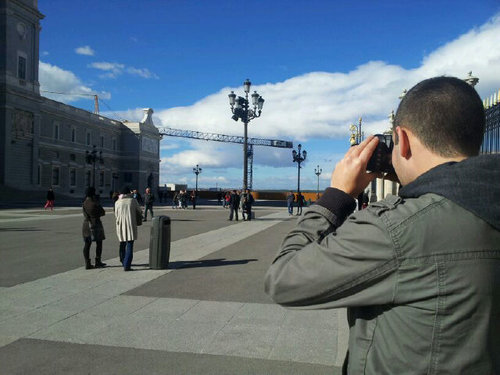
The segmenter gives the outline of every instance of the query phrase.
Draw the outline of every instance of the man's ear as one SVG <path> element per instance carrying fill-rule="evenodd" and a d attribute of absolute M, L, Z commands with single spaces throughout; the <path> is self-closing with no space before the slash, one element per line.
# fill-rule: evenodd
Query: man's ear
<path fill-rule="evenodd" d="M 409 159 L 412 155 L 410 142 L 410 138 L 408 130 L 400 126 L 397 126 L 395 130 L 396 134 L 398 138 L 398 143 L 399 153 L 402 158 Z"/>

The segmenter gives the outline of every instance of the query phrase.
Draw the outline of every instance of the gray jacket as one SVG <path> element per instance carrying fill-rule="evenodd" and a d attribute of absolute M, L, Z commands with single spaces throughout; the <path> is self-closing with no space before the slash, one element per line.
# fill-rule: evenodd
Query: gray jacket
<path fill-rule="evenodd" d="M 297 226 L 284 240 L 277 257 L 267 273 L 265 283 L 266 291 L 278 304 L 298 308 L 330 308 L 347 307 L 350 330 L 347 372 L 354 374 L 489 374 L 500 373 L 500 155 L 475 157 L 459 163 L 449 163 L 436 167 L 399 191 L 399 196 L 391 196 L 351 215 L 354 205 L 353 199 L 339 190 L 329 188 L 316 205 L 310 208 L 299 221 Z"/>

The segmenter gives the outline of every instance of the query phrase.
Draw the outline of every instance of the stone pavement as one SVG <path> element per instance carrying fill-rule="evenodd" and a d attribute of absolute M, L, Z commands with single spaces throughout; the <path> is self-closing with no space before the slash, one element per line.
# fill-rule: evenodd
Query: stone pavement
<path fill-rule="evenodd" d="M 275 209 L 270 213 L 251 222 L 234 223 L 174 240 L 171 245 L 170 267 L 166 270 L 149 270 L 149 249 L 135 250 L 133 264 L 135 272 L 124 272 L 116 258 L 107 261 L 109 267 L 89 271 L 81 267 L 0 289 L 0 374 L 283 374 L 338 374 L 347 347 L 347 332 L 345 310 L 289 310 L 273 304 L 263 291 L 263 276 L 284 234 L 294 226 L 285 209 Z M 14 220 L 31 217 L 27 214 Z"/>

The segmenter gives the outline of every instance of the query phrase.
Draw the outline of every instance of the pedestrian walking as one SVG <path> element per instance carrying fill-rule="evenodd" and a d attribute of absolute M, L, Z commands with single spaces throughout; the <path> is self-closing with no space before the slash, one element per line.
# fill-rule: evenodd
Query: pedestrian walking
<path fill-rule="evenodd" d="M 286 198 L 287 202 L 287 206 L 289 215 L 293 215 L 293 206 L 295 199 L 295 197 L 292 191 L 290 191 Z"/>
<path fill-rule="evenodd" d="M 155 200 L 155 198 L 150 188 L 146 188 L 145 194 L 144 197 L 144 221 L 147 221 L 147 215 L 148 211 L 150 211 L 151 217 L 152 220 L 154 216 L 153 209 L 153 204 Z"/>
<path fill-rule="evenodd" d="M 299 192 L 298 191 L 296 199 L 297 207 L 297 213 L 296 215 L 298 216 L 302 214 L 302 210 L 304 205 L 304 196 Z"/>
<path fill-rule="evenodd" d="M 96 196 L 94 187 L 88 187 L 86 191 L 86 197 L 83 203 L 82 208 L 84 219 L 82 228 L 82 232 L 84 243 L 83 253 L 85 261 L 85 266 L 86 270 L 94 268 L 94 267 L 91 263 L 90 254 L 90 250 L 92 242 L 96 243 L 95 261 L 95 268 L 102 268 L 107 265 L 101 261 L 102 251 L 102 244 L 105 237 L 104 229 L 100 218 L 105 215 L 105 211 Z"/>
<path fill-rule="evenodd" d="M 125 271 L 130 271 L 133 257 L 133 245 L 138 236 L 137 230 L 137 226 L 142 224 L 142 214 L 141 209 L 136 199 L 134 199 L 128 187 L 123 187 L 120 191 L 120 195 L 118 200 L 115 205 L 116 229 L 117 236 L 120 243 L 119 248 L 119 254 L 120 260 L 123 265 Z"/>
<path fill-rule="evenodd" d="M 196 202 L 197 198 L 196 191 L 194 190 L 192 190 L 190 197 L 190 198 L 192 205 L 193 209 L 196 209 Z"/>
<path fill-rule="evenodd" d="M 172 208 L 175 209 L 179 208 L 179 192 L 175 191 L 174 191 L 172 199 Z"/>
<path fill-rule="evenodd" d="M 55 195 L 53 190 L 52 187 L 50 187 L 47 192 L 46 197 L 46 203 L 44 207 L 45 211 L 48 208 L 50 208 L 52 212 L 53 211 L 55 202 Z"/>
<path fill-rule="evenodd" d="M 187 200 L 188 202 L 188 195 L 186 190 L 185 189 L 181 191 L 180 198 L 180 208 L 185 209 L 186 209 L 188 205 Z"/>

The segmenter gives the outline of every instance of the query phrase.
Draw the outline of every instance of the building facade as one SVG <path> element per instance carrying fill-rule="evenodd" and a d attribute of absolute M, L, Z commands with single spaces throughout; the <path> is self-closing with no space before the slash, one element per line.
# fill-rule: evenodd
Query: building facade
<path fill-rule="evenodd" d="M 156 188 L 159 182 L 159 147 L 160 135 L 152 120 L 153 109 L 145 109 L 143 119 L 138 123 L 118 121 L 40 96 L 38 77 L 40 22 L 44 17 L 38 10 L 36 0 L 0 0 L 0 35 L 4 35 L 0 41 L 0 184 L 22 190 L 46 190 L 52 186 L 55 191 L 62 194 L 80 196 L 88 186 L 95 186 L 98 193 L 107 194 L 125 184 L 142 191 L 148 186 Z"/>

